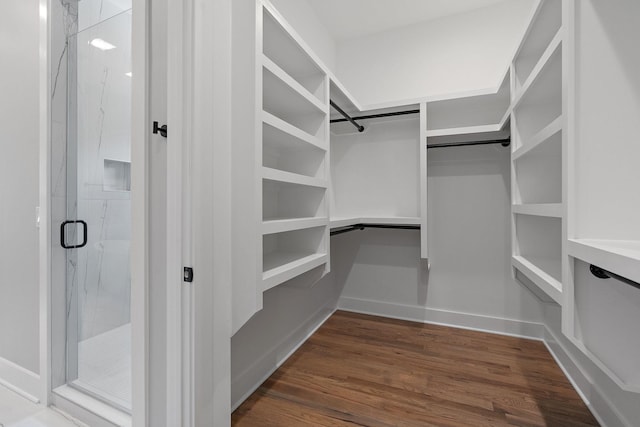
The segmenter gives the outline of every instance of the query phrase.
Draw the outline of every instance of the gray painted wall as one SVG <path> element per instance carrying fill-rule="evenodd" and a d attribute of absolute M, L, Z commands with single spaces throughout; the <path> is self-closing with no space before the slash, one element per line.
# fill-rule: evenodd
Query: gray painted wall
<path fill-rule="evenodd" d="M 38 0 L 25 0 L 17 2 L 5 2 L 0 17 L 0 56 L 3 60 L 0 75 L 0 128 L 2 132 L 0 139 L 0 227 L 0 334 L 0 356 L 34 373 L 39 373 L 39 314 L 38 231 L 36 227 L 36 210 L 39 194 L 39 74 L 39 25 Z"/>

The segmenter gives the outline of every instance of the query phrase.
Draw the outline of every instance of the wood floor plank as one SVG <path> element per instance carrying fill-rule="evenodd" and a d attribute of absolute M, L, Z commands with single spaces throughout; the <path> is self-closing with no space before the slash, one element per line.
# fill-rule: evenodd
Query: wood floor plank
<path fill-rule="evenodd" d="M 429 325 L 338 311 L 232 414 L 232 426 L 322 426 L 331 427 L 354 426 L 458 427 L 462 426 L 585 427 L 599 425 L 541 342 L 436 325 Z"/>

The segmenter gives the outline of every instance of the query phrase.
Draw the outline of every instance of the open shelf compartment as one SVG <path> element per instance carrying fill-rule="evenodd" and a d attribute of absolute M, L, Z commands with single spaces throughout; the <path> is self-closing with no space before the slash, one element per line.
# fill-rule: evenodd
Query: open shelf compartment
<path fill-rule="evenodd" d="M 516 215 L 514 219 L 516 234 L 516 240 L 513 259 L 513 266 L 533 282 L 555 301 L 559 303 L 562 290 L 562 270 L 561 266 L 562 240 L 562 220 L 558 218 L 524 215 Z"/>
<path fill-rule="evenodd" d="M 322 139 L 325 134 L 325 121 L 327 117 L 327 111 L 322 109 L 316 104 L 312 102 L 285 81 L 275 74 L 270 69 L 263 67 L 263 110 L 275 116 L 312 136 Z"/>
<path fill-rule="evenodd" d="M 562 203 L 562 147 L 561 134 L 557 133 L 554 137 L 530 150 L 527 154 L 514 159 L 513 164 L 515 173 L 513 186 L 515 191 L 514 198 L 515 204 L 557 204 Z"/>
<path fill-rule="evenodd" d="M 263 236 L 263 286 L 265 290 L 284 282 L 322 264 L 327 262 L 327 225 L 313 228 L 271 234 Z"/>
<path fill-rule="evenodd" d="M 315 178 L 326 178 L 325 174 L 326 166 L 326 150 L 315 144 L 309 143 L 309 140 L 303 139 L 284 130 L 276 120 L 264 120 L 262 128 L 263 139 L 262 166 L 269 168 Z"/>
<path fill-rule="evenodd" d="M 510 102 L 509 77 L 508 72 L 497 93 L 481 95 L 431 102 L 427 103 L 427 136 L 431 137 L 465 133 L 467 128 L 471 128 L 473 133 L 500 130 L 505 121 L 505 117 L 509 109 Z"/>
<path fill-rule="evenodd" d="M 532 80 L 514 102 L 513 110 L 516 127 L 516 149 L 524 145 L 540 132 L 560 117 L 562 117 L 562 49 L 560 45 L 552 54 L 536 76 L 535 80 Z"/>
<path fill-rule="evenodd" d="M 561 0 L 543 0 L 518 52 L 514 61 L 514 70 L 515 90 L 518 92 L 530 76 L 536 65 L 551 42 L 554 37 L 562 27 L 562 21 Z"/>
<path fill-rule="evenodd" d="M 317 217 L 327 217 L 326 199 L 325 201 L 326 188 L 309 186 L 265 179 L 263 183 L 263 221 Z"/>
<path fill-rule="evenodd" d="M 320 102 L 326 104 L 327 102 L 325 92 L 325 74 L 322 70 L 293 37 L 280 24 L 274 16 L 265 8 L 263 11 L 263 53 L 268 58 L 316 98 Z"/>

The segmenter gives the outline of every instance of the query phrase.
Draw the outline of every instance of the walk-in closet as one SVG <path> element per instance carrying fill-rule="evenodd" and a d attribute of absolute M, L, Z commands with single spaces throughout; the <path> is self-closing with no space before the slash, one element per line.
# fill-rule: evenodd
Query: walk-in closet
<path fill-rule="evenodd" d="M 473 427 L 488 426 L 585 427 L 640 427 L 640 1 L 630 0 L 22 0 L 3 3 L 0 15 L 0 242 L 0 427 L 293 427 L 342 426 Z"/>

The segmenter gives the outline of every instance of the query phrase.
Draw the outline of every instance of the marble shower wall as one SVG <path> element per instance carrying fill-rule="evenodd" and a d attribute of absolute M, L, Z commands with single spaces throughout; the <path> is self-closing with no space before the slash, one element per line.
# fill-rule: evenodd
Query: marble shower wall
<path fill-rule="evenodd" d="M 125 11 L 80 30 L 74 38 L 77 53 L 75 95 L 71 103 L 76 107 L 74 128 L 77 151 L 77 201 L 78 217 L 90 224 L 87 247 L 78 250 L 77 289 L 79 340 L 84 340 L 130 322 L 130 268 L 129 253 L 131 230 L 130 174 L 131 84 L 131 13 Z M 89 43 L 99 39 L 116 47 L 106 50 L 100 49 Z M 79 23 L 83 23 L 83 4 L 84 0 L 80 2 Z"/>

